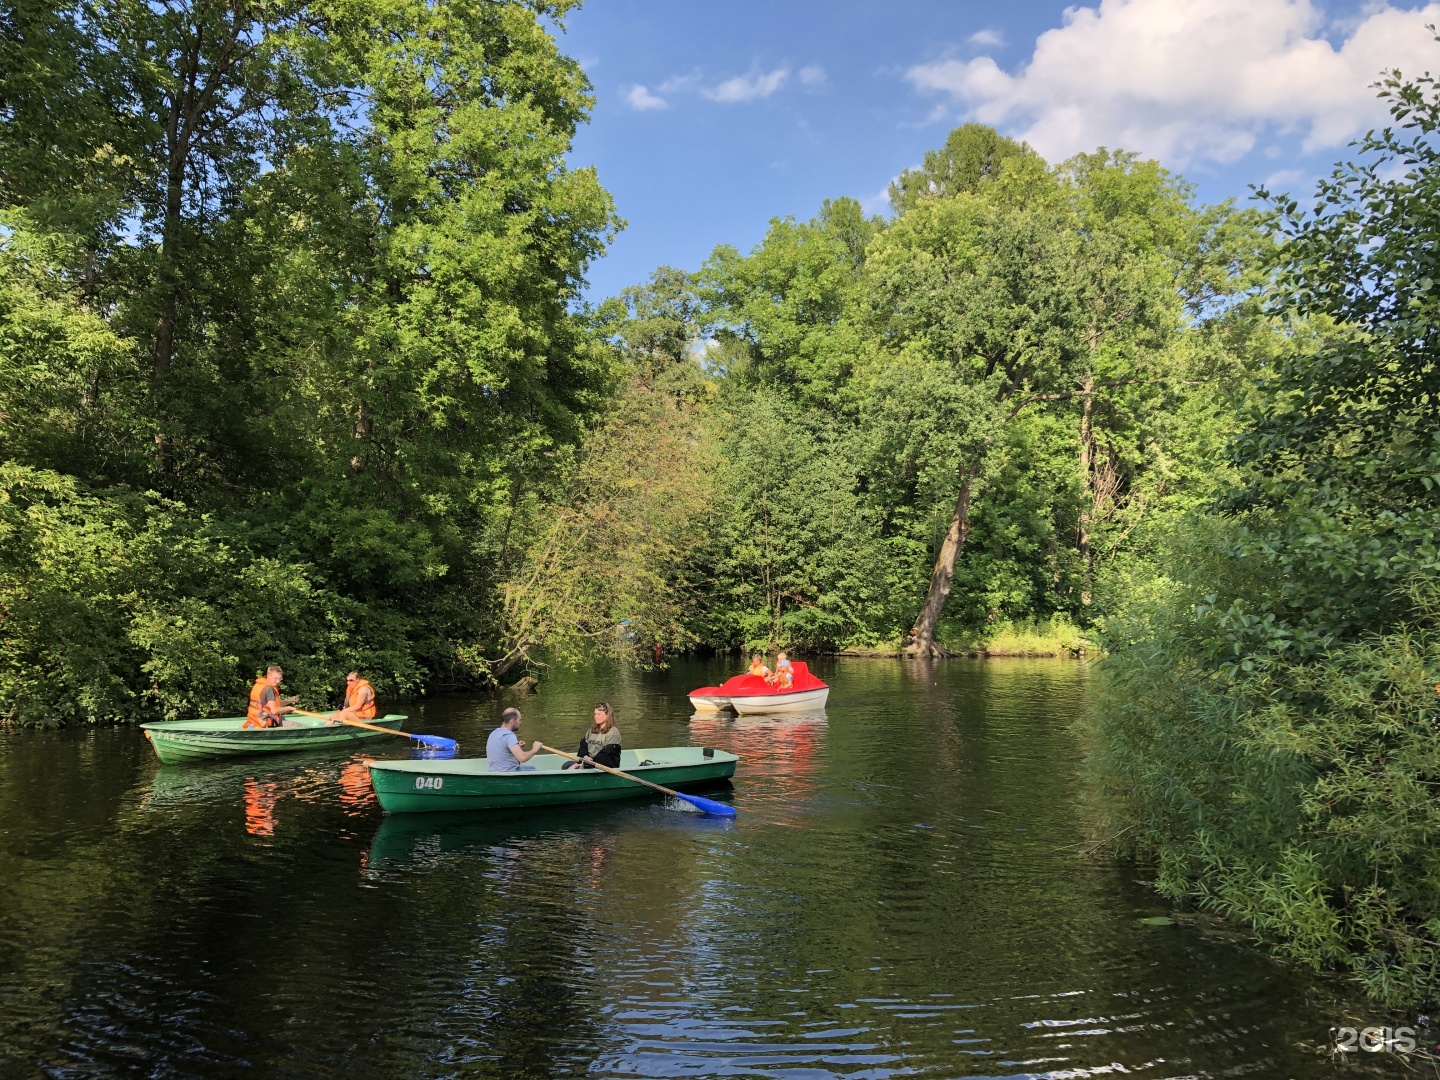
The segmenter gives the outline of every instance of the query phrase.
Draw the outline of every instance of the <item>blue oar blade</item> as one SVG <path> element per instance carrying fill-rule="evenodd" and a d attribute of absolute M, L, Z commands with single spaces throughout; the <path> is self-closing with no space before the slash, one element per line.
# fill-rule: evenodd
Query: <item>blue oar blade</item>
<path fill-rule="evenodd" d="M 676 792 L 676 797 L 694 806 L 698 809 L 707 814 L 720 817 L 736 817 L 736 811 L 732 806 L 697 796 Z"/>
<path fill-rule="evenodd" d="M 443 737 L 421 734 L 411 734 L 410 738 L 423 744 L 441 749 L 454 750 L 458 748 L 458 741 Z"/>

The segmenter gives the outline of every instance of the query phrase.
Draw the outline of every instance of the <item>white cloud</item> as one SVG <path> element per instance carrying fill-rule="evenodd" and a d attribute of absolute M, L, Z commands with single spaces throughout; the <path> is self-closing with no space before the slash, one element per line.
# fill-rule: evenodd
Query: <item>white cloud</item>
<path fill-rule="evenodd" d="M 662 98 L 642 85 L 637 84 L 631 87 L 624 95 L 627 102 L 634 110 L 641 111 L 663 109 L 667 107 L 667 102 Z"/>
<path fill-rule="evenodd" d="M 1261 185 L 1272 191 L 1284 191 L 1293 189 L 1301 184 L 1306 175 L 1299 169 L 1282 169 L 1266 177 Z"/>
<path fill-rule="evenodd" d="M 1196 160 L 1230 162 L 1245 155 L 1269 137 L 1299 133 L 1304 152 L 1336 147 L 1384 118 L 1385 110 L 1370 87 L 1381 71 L 1398 67 L 1413 76 L 1440 65 L 1440 52 L 1425 24 L 1440 21 L 1440 1 L 1411 12 L 1379 4 L 1342 26 L 1328 26 L 1312 0 L 1100 0 L 1099 7 L 1069 7 L 1062 26 L 1039 36 L 1030 60 L 1011 74 L 986 55 L 972 60 L 944 59 L 912 67 L 905 76 L 919 92 L 949 98 L 969 116 L 1021 136 L 1052 161 L 1101 145 L 1138 151 L 1180 166 Z M 1340 40 L 1338 47 L 1320 35 L 1327 29 Z"/>
<path fill-rule="evenodd" d="M 686 75 L 678 75 L 669 77 L 656 88 L 660 94 L 671 94 L 688 90 L 698 83 L 700 77 L 694 73 Z"/>
<path fill-rule="evenodd" d="M 827 75 L 822 66 L 812 64 L 800 69 L 798 73 L 798 78 L 802 85 L 813 87 L 823 85 L 827 80 Z"/>
<path fill-rule="evenodd" d="M 1000 31 L 987 28 L 976 32 L 967 39 L 970 44 L 986 47 L 1002 47 L 1005 39 Z"/>
<path fill-rule="evenodd" d="M 790 74 L 789 68 L 780 68 L 768 73 L 753 72 L 748 75 L 734 77 L 701 91 L 704 96 L 716 102 L 727 103 L 745 102 L 771 96 L 784 85 Z"/>
<path fill-rule="evenodd" d="M 860 196 L 858 200 L 864 214 L 871 215 L 882 213 L 889 208 L 889 183 L 886 187 L 875 193 L 868 195 Z"/>

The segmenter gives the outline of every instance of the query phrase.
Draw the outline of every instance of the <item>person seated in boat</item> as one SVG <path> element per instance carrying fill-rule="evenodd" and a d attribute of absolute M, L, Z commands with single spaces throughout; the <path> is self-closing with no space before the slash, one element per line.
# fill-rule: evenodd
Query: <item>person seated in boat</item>
<path fill-rule="evenodd" d="M 543 747 L 537 739 L 527 752 L 516 734 L 522 724 L 522 715 L 519 709 L 511 707 L 502 712 L 500 725 L 487 737 L 486 754 L 489 772 L 535 771 L 535 767 L 525 764 Z"/>
<path fill-rule="evenodd" d="M 764 664 L 763 657 L 759 654 L 754 654 L 751 659 L 750 666 L 747 674 L 753 676 L 757 676 L 768 679 L 771 674 L 770 669 Z"/>
<path fill-rule="evenodd" d="M 347 674 L 343 707 L 331 717 L 336 721 L 371 721 L 377 716 L 375 693 L 367 680 L 361 678 L 355 670 Z"/>
<path fill-rule="evenodd" d="M 793 686 L 794 672 L 793 667 L 785 652 L 778 652 L 775 672 L 766 680 L 778 690 L 788 690 Z"/>
<path fill-rule="evenodd" d="M 257 679 L 250 692 L 246 719 L 241 728 L 246 729 L 283 727 L 284 715 L 291 712 L 295 699 L 281 699 L 278 688 L 283 679 L 283 669 L 275 664 L 268 668 L 265 676 Z"/>
<path fill-rule="evenodd" d="M 582 760 L 577 763 L 566 763 L 565 769 L 591 767 L 589 763 L 593 762 L 613 768 L 619 768 L 621 752 L 621 735 L 616 725 L 613 708 L 609 703 L 603 702 L 594 706 L 592 727 L 582 736 L 576 755 Z"/>

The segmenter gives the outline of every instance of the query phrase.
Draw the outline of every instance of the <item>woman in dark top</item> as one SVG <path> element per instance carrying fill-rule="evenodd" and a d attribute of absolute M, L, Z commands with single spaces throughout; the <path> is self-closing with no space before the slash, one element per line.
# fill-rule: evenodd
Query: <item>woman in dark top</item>
<path fill-rule="evenodd" d="M 569 763 L 563 768 L 589 767 L 587 762 L 591 761 L 614 768 L 620 767 L 621 747 L 621 736 L 615 722 L 614 711 L 609 703 L 601 702 L 594 707 L 592 727 L 582 736 L 576 755 L 582 759 L 581 763 Z"/>

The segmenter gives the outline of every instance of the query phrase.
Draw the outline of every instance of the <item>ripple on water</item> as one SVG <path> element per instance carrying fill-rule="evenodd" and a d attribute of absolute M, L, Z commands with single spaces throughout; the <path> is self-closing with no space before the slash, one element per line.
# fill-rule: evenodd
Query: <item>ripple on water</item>
<path fill-rule="evenodd" d="M 1303 1044 L 1321 1042 L 1341 1007 L 1298 974 L 1186 925 L 1151 925 L 1166 911 L 1125 869 L 1074 855 L 1084 834 L 1071 721 L 1085 706 L 1085 668 L 1056 662 L 918 664 L 816 661 L 835 691 L 824 715 L 733 719 L 692 716 L 683 692 L 723 676 L 722 665 L 677 665 L 672 671 L 556 673 L 525 707 L 525 738 L 570 742 L 597 698 L 616 702 L 627 746 L 699 743 L 740 753 L 733 822 L 680 812 L 660 800 L 489 815 L 380 817 L 362 758 L 301 757 L 160 770 L 133 731 L 63 732 L 0 741 L 0 1071 L 21 1075 L 546 1077 L 559 1076 L 903 1077 L 1320 1076 L 1330 1068 Z M 414 708 L 414 727 L 482 746 L 500 702 L 453 698 Z"/>

